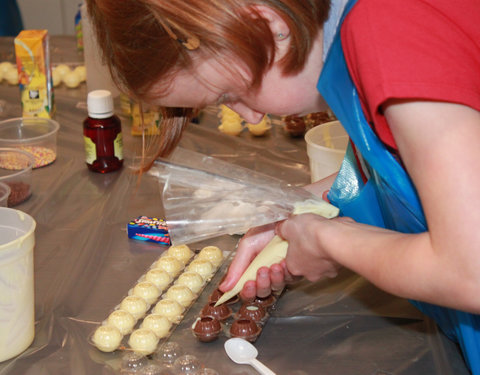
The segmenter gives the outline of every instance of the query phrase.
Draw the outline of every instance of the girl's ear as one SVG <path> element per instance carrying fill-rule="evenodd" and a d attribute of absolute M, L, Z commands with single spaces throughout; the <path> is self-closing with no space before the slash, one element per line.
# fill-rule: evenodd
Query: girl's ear
<path fill-rule="evenodd" d="M 271 31 L 275 41 L 276 47 L 276 54 L 275 61 L 282 59 L 289 48 L 289 44 L 290 30 L 287 24 L 283 19 L 276 11 L 269 7 L 264 5 L 255 5 L 253 7 L 258 14 L 268 21 Z"/>

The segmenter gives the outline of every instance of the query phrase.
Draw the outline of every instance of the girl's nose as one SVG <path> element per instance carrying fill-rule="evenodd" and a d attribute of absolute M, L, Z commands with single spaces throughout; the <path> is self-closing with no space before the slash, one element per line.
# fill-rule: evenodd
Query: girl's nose
<path fill-rule="evenodd" d="M 232 104 L 227 104 L 227 107 L 234 111 L 243 118 L 247 122 L 252 124 L 256 124 L 260 122 L 263 118 L 265 114 L 257 111 L 253 110 L 242 103 L 236 103 Z"/>

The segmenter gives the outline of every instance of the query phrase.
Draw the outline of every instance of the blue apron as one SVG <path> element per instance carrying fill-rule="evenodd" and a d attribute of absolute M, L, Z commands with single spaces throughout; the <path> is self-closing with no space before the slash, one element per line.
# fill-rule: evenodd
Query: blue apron
<path fill-rule="evenodd" d="M 356 89 L 348 71 L 341 44 L 340 34 L 338 30 L 325 62 L 317 87 L 333 111 L 348 133 L 353 144 L 349 145 L 337 178 L 328 194 L 328 199 L 340 209 L 341 215 L 351 217 L 357 221 L 406 233 L 419 233 L 427 230 L 426 221 L 417 192 L 409 176 L 401 165 L 375 134 L 365 118 Z M 480 316 L 452 309 L 416 301 L 410 301 L 421 311 L 434 319 L 447 336 L 459 343 L 467 363 L 473 374 L 480 375 Z M 358 0 L 350 0 L 343 14 L 341 24 L 345 16 Z"/>

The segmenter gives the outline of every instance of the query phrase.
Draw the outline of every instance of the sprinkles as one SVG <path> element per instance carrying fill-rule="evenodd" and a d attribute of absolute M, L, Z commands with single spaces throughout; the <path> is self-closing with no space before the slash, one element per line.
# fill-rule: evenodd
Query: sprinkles
<path fill-rule="evenodd" d="M 56 158 L 56 154 L 54 150 L 46 147 L 36 146 L 23 146 L 19 148 L 27 152 L 28 152 L 34 156 L 35 160 L 33 168 L 37 168 L 45 166 L 50 164 L 54 162 Z"/>

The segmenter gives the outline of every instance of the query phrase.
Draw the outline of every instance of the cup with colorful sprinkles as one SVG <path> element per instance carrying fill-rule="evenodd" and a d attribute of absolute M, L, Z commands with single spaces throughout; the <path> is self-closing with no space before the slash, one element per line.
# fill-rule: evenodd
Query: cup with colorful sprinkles
<path fill-rule="evenodd" d="M 32 168 L 38 168 L 46 166 L 52 163 L 56 160 L 57 152 L 57 134 L 60 127 L 57 121 L 47 118 L 41 118 L 16 118 L 0 121 L 0 147 L 4 147 L 17 148 L 32 154 L 35 160 Z"/>

